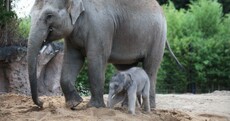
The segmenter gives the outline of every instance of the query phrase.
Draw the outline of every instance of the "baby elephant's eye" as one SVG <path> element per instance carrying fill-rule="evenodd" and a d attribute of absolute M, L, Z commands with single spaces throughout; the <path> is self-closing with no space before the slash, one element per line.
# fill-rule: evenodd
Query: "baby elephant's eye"
<path fill-rule="evenodd" d="M 54 16 L 52 14 L 48 14 L 46 17 L 46 19 L 50 19 Z"/>
<path fill-rule="evenodd" d="M 118 87 L 118 85 L 116 85 L 115 84 L 114 89 L 117 89 Z"/>

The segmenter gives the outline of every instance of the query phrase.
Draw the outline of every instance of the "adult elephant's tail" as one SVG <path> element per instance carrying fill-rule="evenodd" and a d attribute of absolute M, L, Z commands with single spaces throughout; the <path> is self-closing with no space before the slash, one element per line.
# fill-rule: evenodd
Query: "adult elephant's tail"
<path fill-rule="evenodd" d="M 181 64 L 173 52 L 167 39 L 166 44 L 166 46 L 168 49 L 170 53 L 170 54 L 175 60 L 178 66 L 183 70 L 185 70 L 184 66 Z"/>

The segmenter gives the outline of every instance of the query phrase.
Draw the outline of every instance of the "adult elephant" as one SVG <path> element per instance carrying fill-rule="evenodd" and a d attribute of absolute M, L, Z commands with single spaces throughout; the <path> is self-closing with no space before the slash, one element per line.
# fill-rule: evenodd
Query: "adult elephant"
<path fill-rule="evenodd" d="M 120 70 L 124 70 L 137 65 L 138 62 L 142 62 L 143 68 L 146 72 L 151 80 L 150 85 L 150 103 L 151 107 L 155 108 L 155 90 L 157 71 L 163 56 L 166 40 L 166 21 L 161 8 L 155 0 L 36 0 L 31 12 L 31 26 L 28 44 L 28 69 L 31 88 L 32 98 L 35 104 L 42 108 L 43 103 L 39 100 L 37 92 L 37 81 L 36 72 L 37 56 L 42 45 L 45 43 L 60 39 L 65 37 L 65 45 L 63 65 L 61 79 L 61 85 L 65 98 L 67 106 L 72 108 L 78 105 L 82 100 L 75 88 L 75 80 L 86 58 L 88 62 L 88 73 L 90 84 L 91 98 L 88 104 L 90 106 L 99 107 L 103 107 L 105 106 L 103 98 L 105 74 L 105 70 L 107 63 L 112 63 Z"/>

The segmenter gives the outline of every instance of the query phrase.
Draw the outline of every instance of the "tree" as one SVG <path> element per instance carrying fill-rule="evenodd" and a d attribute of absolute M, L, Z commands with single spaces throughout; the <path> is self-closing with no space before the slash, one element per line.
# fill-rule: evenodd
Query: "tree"
<path fill-rule="evenodd" d="M 1 0 L 0 3 L 0 12 L 1 10 L 0 15 L 0 46 L 5 46 L 10 44 L 11 42 L 10 43 L 10 38 L 13 37 L 14 33 L 12 30 L 15 30 L 15 26 L 16 26 L 14 21 L 17 17 L 15 12 L 13 11 L 12 10 L 12 0 Z"/>
<path fill-rule="evenodd" d="M 11 19 L 16 17 L 15 11 L 14 13 L 12 10 L 12 5 L 11 7 L 12 0 L 1 0 L 0 3 L 0 12 L 1 10 L 0 15 L 0 24 L 1 28 L 4 27 L 4 26 L 7 22 L 8 20 L 12 20 Z"/>

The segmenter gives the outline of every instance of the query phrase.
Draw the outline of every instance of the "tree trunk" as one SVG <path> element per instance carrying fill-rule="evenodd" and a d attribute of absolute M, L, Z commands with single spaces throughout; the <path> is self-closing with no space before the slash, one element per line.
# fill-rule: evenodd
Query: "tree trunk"
<path fill-rule="evenodd" d="M 3 29 L 4 29 L 3 37 L 4 41 L 4 43 L 6 43 L 7 45 L 8 41 L 8 29 L 7 31 L 8 27 L 8 24 L 6 23 L 4 23 L 5 25 Z M 11 9 L 11 2 L 13 1 L 9 0 L 5 0 L 4 3 L 5 1 L 5 8 L 8 13 Z"/>

